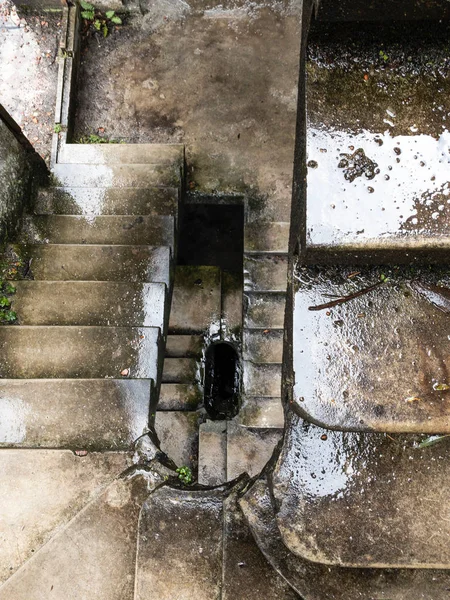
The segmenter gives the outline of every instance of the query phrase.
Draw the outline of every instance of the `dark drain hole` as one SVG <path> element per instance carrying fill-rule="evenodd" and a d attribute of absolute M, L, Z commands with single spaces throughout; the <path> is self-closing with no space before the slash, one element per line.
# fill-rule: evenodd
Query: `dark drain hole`
<path fill-rule="evenodd" d="M 224 342 L 219 342 L 210 345 L 206 352 L 205 365 L 204 406 L 210 418 L 214 420 L 230 419 L 237 415 L 239 408 L 239 385 L 240 379 L 239 358 L 237 352 L 231 344 Z"/>

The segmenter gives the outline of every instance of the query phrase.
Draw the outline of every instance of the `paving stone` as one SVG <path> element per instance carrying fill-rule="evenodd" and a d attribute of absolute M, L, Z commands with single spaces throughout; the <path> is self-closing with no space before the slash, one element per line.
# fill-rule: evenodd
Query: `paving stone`
<path fill-rule="evenodd" d="M 22 380 L 12 379 L 0 379 L 0 445 L 4 447 L 93 449 L 99 451 L 129 449 L 133 442 L 148 429 L 152 386 L 152 380 L 74 379 L 28 379 Z"/>
<path fill-rule="evenodd" d="M 164 283 L 135 283 L 92 281 L 23 281 L 14 282 L 16 291 L 12 299 L 12 308 L 17 314 L 21 325 L 82 325 L 135 326 L 158 327 L 163 331 L 168 317 L 168 308 L 166 298 L 166 287 Z"/>
<path fill-rule="evenodd" d="M 174 218 L 170 216 L 153 215 L 125 216 L 106 215 L 96 216 L 64 215 L 35 215 L 25 218 L 24 224 L 25 230 L 22 236 L 29 243 L 45 242 L 55 244 L 102 244 L 167 246 L 174 248 Z"/>
<path fill-rule="evenodd" d="M 0 521 L 0 582 L 4 582 L 8 579 L 59 531 L 64 528 L 79 511 L 102 492 L 129 464 L 130 455 L 126 453 L 92 453 L 85 456 L 76 456 L 73 452 L 66 450 L 19 450 L 1 449 L 0 454 L 0 510 L 2 517 Z M 37 590 L 29 596 L 9 593 L 0 587 L 0 598 L 11 600 L 41 598 L 49 592 L 51 584 L 48 588 Z"/>
<path fill-rule="evenodd" d="M 172 358 L 185 358 L 192 357 L 199 358 L 201 357 L 204 344 L 204 338 L 200 335 L 183 335 L 177 334 L 175 335 L 168 335 L 166 343 L 166 356 Z"/>
<path fill-rule="evenodd" d="M 244 252 L 249 253 L 254 252 L 258 253 L 262 252 L 275 253 L 287 253 L 289 236 L 290 222 L 283 222 L 257 221 L 246 224 L 244 230 Z"/>
<path fill-rule="evenodd" d="M 212 421 L 208 420 L 201 424 L 199 430 L 198 482 L 199 484 L 209 486 L 215 486 L 223 484 L 227 481 L 227 421 Z"/>
<path fill-rule="evenodd" d="M 417 432 L 450 432 L 450 395 L 448 391 L 448 358 L 450 351 L 450 341 L 447 336 L 450 280 L 445 270 L 425 270 L 415 277 L 400 270 L 389 272 L 389 281 L 350 301 L 328 309 L 314 311 L 309 309 L 330 300 L 363 290 L 380 281 L 380 268 L 358 270 L 360 274 L 349 279 L 347 275 L 355 270 L 351 268 L 319 269 L 298 269 L 294 294 L 293 323 L 293 371 L 295 379 L 293 399 L 296 410 L 310 420 L 325 427 L 347 430 Z"/>
<path fill-rule="evenodd" d="M 243 317 L 242 313 L 243 301 L 242 295 L 243 291 L 242 275 L 225 271 L 222 271 L 222 275 L 221 294 L 222 298 L 221 315 L 221 338 L 229 340 L 240 340 L 242 333 L 242 323 Z"/>
<path fill-rule="evenodd" d="M 184 158 L 184 145 L 178 144 L 64 144 L 58 154 L 58 163 L 73 163 L 77 164 L 81 163 L 100 164 L 159 164 L 170 165 L 177 164 L 179 168 L 183 168 Z"/>
<path fill-rule="evenodd" d="M 35 214 L 89 215 L 143 215 L 156 214 L 176 216 L 178 211 L 178 197 L 179 193 L 176 188 L 147 188 L 143 189 L 129 188 L 99 188 L 65 187 L 52 187 L 39 189 L 34 209 Z"/>
<path fill-rule="evenodd" d="M 243 361 L 243 383 L 244 391 L 246 396 L 261 397 L 265 396 L 273 398 L 281 396 L 281 364 L 255 364 L 249 361 Z"/>
<path fill-rule="evenodd" d="M 139 523 L 139 533 L 136 575 L 136 591 L 135 600 L 190 600 L 194 597 L 198 600 L 217 600 L 221 599 L 223 543 L 223 492 L 220 488 L 216 490 L 184 490 L 163 486 L 151 495 L 142 508 Z"/>
<path fill-rule="evenodd" d="M 284 330 L 253 330 L 245 329 L 243 336 L 243 359 L 255 363 L 282 363 L 283 353 L 283 340 Z"/>
<path fill-rule="evenodd" d="M 196 410 L 203 401 L 203 392 L 201 388 L 198 384 L 162 383 L 157 407 L 158 410 L 173 411 L 189 411 Z"/>
<path fill-rule="evenodd" d="M 284 329 L 285 302 L 285 294 L 270 292 L 246 292 L 244 295 L 244 327 L 251 328 L 274 329 Z"/>
<path fill-rule="evenodd" d="M 450 579 L 448 570 L 418 569 L 352 569 L 312 563 L 292 554 L 284 544 L 277 526 L 268 483 L 262 476 L 239 501 L 239 502 L 258 546 L 275 571 L 279 573 L 300 596 L 306 600 L 353 600 L 357 598 L 364 600 L 382 599 L 403 600 L 408 597 L 412 600 L 443 600 L 447 598 Z"/>
<path fill-rule="evenodd" d="M 29 248 L 32 258 L 31 273 L 35 280 L 76 280 L 161 282 L 170 285 L 170 267 L 171 255 L 170 248 L 165 247 L 98 245 L 37 245 Z"/>
<path fill-rule="evenodd" d="M 284 425 L 284 416 L 283 409 L 280 397 L 270 398 L 266 397 L 258 398 L 246 396 L 235 420 L 238 424 L 252 428 L 268 428 L 283 429 Z"/>
<path fill-rule="evenodd" d="M 448 542 L 450 534 L 450 508 L 446 486 L 440 485 L 449 478 L 450 445 L 446 441 L 424 448 L 419 447 L 424 436 L 409 434 L 373 434 L 332 432 L 307 423 L 292 413 L 288 419 L 283 448 L 273 473 L 271 483 L 277 510 L 277 523 L 284 542 L 293 553 L 310 561 L 347 567 L 406 568 L 450 568 L 450 550 Z"/>
<path fill-rule="evenodd" d="M 0 600 L 39 600 L 51 597 L 70 600 L 134 600 L 134 593 L 138 523 L 140 508 L 151 490 L 164 480 L 158 473 L 140 468 L 138 472 L 113 481 L 100 496 L 85 507 L 14 575 L 0 589 Z"/>
<path fill-rule="evenodd" d="M 263 254 L 259 255 L 249 254 L 244 255 L 244 272 L 245 276 L 244 287 L 245 291 L 262 291 L 285 292 L 287 285 L 287 256 L 283 255 L 273 255 Z"/>
<path fill-rule="evenodd" d="M 194 358 L 166 358 L 164 360 L 162 380 L 165 383 L 183 384 L 184 383 L 191 384 L 196 381 L 200 381 L 199 362 Z"/>
<path fill-rule="evenodd" d="M 208 331 L 219 332 L 220 328 L 221 302 L 221 277 L 219 268 L 206 266 L 176 266 L 169 326 L 169 333 L 201 333 Z"/>
<path fill-rule="evenodd" d="M 246 473 L 252 477 L 256 476 L 264 467 L 271 457 L 275 448 L 282 436 L 282 430 L 271 429 L 263 430 L 252 430 L 229 421 L 227 429 L 227 479 L 231 480 L 237 477 L 243 473 Z"/>
<path fill-rule="evenodd" d="M 79 163 L 75 165 L 67 164 L 57 164 L 53 169 L 54 183 L 60 187 L 70 187 L 74 186 L 87 188 L 96 187 L 115 187 L 119 188 L 124 187 L 146 188 L 153 187 L 178 187 L 181 178 L 179 168 L 165 165 L 133 164 L 122 165 L 118 164 L 112 165 L 93 165 Z"/>
<path fill-rule="evenodd" d="M 155 421 L 155 429 L 159 439 L 161 450 L 175 462 L 179 466 L 187 466 L 195 470 L 197 465 L 198 445 L 199 414 L 195 412 L 165 411 L 157 411 Z"/>
<path fill-rule="evenodd" d="M 1 326 L 0 331 L 0 353 L 2 360 L 0 367 L 1 378 L 21 378 L 119 378 L 124 369 L 129 369 L 129 377 L 157 380 L 160 355 L 160 331 L 156 328 L 51 326 Z"/>
<path fill-rule="evenodd" d="M 231 493 L 224 502 L 224 547 L 223 570 L 222 600 L 294 600 L 300 598 L 269 563 L 259 549 L 242 512 L 237 503 L 237 494 Z"/>

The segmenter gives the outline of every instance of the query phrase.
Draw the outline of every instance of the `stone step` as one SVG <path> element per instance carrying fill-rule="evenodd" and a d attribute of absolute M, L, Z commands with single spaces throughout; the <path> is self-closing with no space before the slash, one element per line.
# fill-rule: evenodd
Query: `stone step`
<path fill-rule="evenodd" d="M 204 339 L 202 335 L 168 335 L 166 343 L 166 357 L 175 358 L 201 358 L 204 344 Z"/>
<path fill-rule="evenodd" d="M 109 281 L 148 282 L 160 282 L 170 286 L 171 256 L 170 247 L 98 245 L 42 244 L 29 247 L 29 251 L 32 261 L 30 268 L 31 274 L 35 280 Z"/>
<path fill-rule="evenodd" d="M 244 392 L 246 397 L 262 397 L 279 398 L 281 395 L 281 364 L 257 364 L 247 361 L 243 361 L 243 382 Z"/>
<path fill-rule="evenodd" d="M 103 451 L 129 449 L 133 442 L 148 429 L 151 396 L 153 392 L 152 380 L 102 379 L 0 379 L 0 447 L 40 448 L 66 448 Z"/>
<path fill-rule="evenodd" d="M 34 209 L 34 214 L 86 215 L 90 216 L 101 215 L 162 215 L 177 216 L 179 192 L 176 188 L 148 188 L 144 189 L 128 188 L 94 188 L 72 187 L 56 187 L 52 187 L 39 189 Z"/>
<path fill-rule="evenodd" d="M 168 309 L 166 295 L 166 287 L 164 283 L 137 283 L 90 281 L 33 281 L 23 280 L 14 283 L 16 291 L 12 298 L 12 309 L 16 312 L 21 325 L 65 325 L 133 327 L 156 327 L 164 331 L 168 318 Z"/>
<path fill-rule="evenodd" d="M 155 418 L 155 430 L 159 440 L 161 449 L 177 466 L 188 466 L 194 473 L 194 478 L 197 469 L 198 457 L 198 437 L 200 418 L 199 413 L 192 411 L 157 411 Z"/>
<path fill-rule="evenodd" d="M 119 188 L 129 187 L 133 188 L 172 187 L 178 188 L 181 182 L 180 169 L 175 166 L 145 164 L 115 165 L 94 165 L 77 163 L 79 164 L 56 164 L 53 169 L 54 183 L 57 187 L 110 188 L 114 187 Z"/>
<path fill-rule="evenodd" d="M 448 490 L 442 483 L 450 479 L 450 445 L 447 439 L 428 447 L 419 446 L 427 438 L 423 435 L 403 434 L 343 433 L 318 428 L 291 414 L 289 419 L 282 450 L 271 478 L 272 491 L 277 510 L 277 524 L 285 544 L 294 554 L 312 562 L 354 568 L 375 568 L 450 569 L 450 528 Z"/>
<path fill-rule="evenodd" d="M 263 254 L 259 255 L 253 254 L 246 254 L 244 257 L 244 291 L 255 291 L 286 292 L 287 282 L 287 268 L 288 260 L 286 255 L 273 255 Z"/>
<path fill-rule="evenodd" d="M 162 380 L 163 383 L 168 383 L 191 384 L 200 379 L 199 370 L 199 361 L 194 358 L 170 358 L 166 357 L 164 361 Z"/>
<path fill-rule="evenodd" d="M 282 402 L 280 397 L 271 398 L 269 397 L 261 397 L 263 398 L 245 396 L 242 406 L 240 407 L 239 414 L 234 418 L 235 422 L 246 427 L 255 428 L 266 428 L 283 429 L 284 425 L 284 418 Z"/>
<path fill-rule="evenodd" d="M 262 470 L 273 454 L 274 450 L 281 438 L 283 433 L 283 429 L 251 429 L 240 425 L 230 420 L 227 425 L 227 449 L 226 453 L 227 473 L 227 480 L 230 481 L 242 474 L 246 473 L 252 477 L 256 476 Z"/>
<path fill-rule="evenodd" d="M 240 506 L 250 527 L 253 537 L 261 551 L 275 572 L 282 576 L 303 600 L 354 600 L 358 598 L 365 600 L 380 599 L 403 600 L 407 598 L 414 600 L 430 599 L 437 600 L 448 600 L 449 570 L 415 569 L 350 569 L 319 564 L 308 561 L 291 553 L 285 544 L 279 532 L 272 503 L 271 492 L 266 478 L 263 476 L 256 481 L 239 501 Z"/>
<path fill-rule="evenodd" d="M 83 244 L 136 245 L 165 246 L 174 247 L 174 217 L 157 215 L 135 216 L 117 216 L 111 215 L 103 216 L 53 215 L 36 215 L 24 218 L 24 229 L 22 233 L 22 237 L 26 243 L 36 243 L 43 242 L 55 244 Z"/>
<path fill-rule="evenodd" d="M 156 381 L 158 377 L 158 364 L 161 359 L 161 345 L 160 330 L 156 328 L 119 327 L 17 326 L 1 326 L 0 331 L 0 377 L 13 379 L 90 378 L 119 378 L 124 370 L 129 370 L 128 376 L 134 379 L 152 379 Z"/>
<path fill-rule="evenodd" d="M 174 383 L 162 383 L 161 386 L 157 409 L 165 411 L 195 411 L 203 401 L 203 392 L 198 384 L 190 384 L 186 383 L 182 384 Z"/>
<path fill-rule="evenodd" d="M 216 486 L 225 483 L 227 479 L 227 421 L 212 421 L 208 420 L 201 424 L 199 430 L 198 470 L 198 483 L 202 485 L 211 486 Z"/>
<path fill-rule="evenodd" d="M 243 314 L 242 308 L 243 306 L 243 281 L 242 274 L 222 271 L 221 294 L 221 338 L 234 341 L 241 343 Z"/>
<path fill-rule="evenodd" d="M 288 252 L 288 246 L 290 226 L 289 222 L 257 221 L 245 224 L 244 233 L 244 253 L 266 253 L 283 254 Z"/>
<path fill-rule="evenodd" d="M 449 374 L 450 340 L 447 335 L 450 280 L 447 269 L 426 269 L 415 279 L 411 279 L 411 273 L 400 270 L 389 271 L 389 280 L 380 286 L 380 268 L 303 268 L 295 273 L 293 326 L 291 339 L 294 361 L 288 368 L 296 373 L 293 391 L 293 405 L 302 416 L 326 428 L 385 432 L 450 433 L 450 411 Z M 375 285 L 370 291 L 339 305 L 321 310 L 309 309 L 369 288 Z"/>
<path fill-rule="evenodd" d="M 184 146 L 180 144 L 106 144 L 64 144 L 58 154 L 58 163 L 73 163 L 78 164 L 82 163 L 97 164 L 145 164 L 176 165 L 183 169 L 184 161 Z"/>
<path fill-rule="evenodd" d="M 44 587 L 30 588 L 27 593 L 16 593 L 15 588 L 9 586 L 12 580 L 20 579 L 28 560 L 33 560 L 53 537 L 66 527 L 70 522 L 84 507 L 97 498 L 112 481 L 131 465 L 131 454 L 122 452 L 90 453 L 84 456 L 78 456 L 69 450 L 42 450 L 0 449 L 1 468 L 0 472 L 0 512 L 2 516 L 0 554 L 0 593 L 2 599 L 14 600 L 37 599 L 45 588 L 44 596 L 50 595 L 50 587 L 57 582 L 53 581 Z M 64 598 L 75 597 L 66 589 L 67 593 L 55 597 Z"/>
<path fill-rule="evenodd" d="M 33 600 L 42 597 L 59 599 L 134 600 L 134 595 L 138 525 L 140 508 L 150 492 L 164 481 L 163 476 L 147 467 L 138 469 L 113 481 L 100 495 L 89 503 L 64 527 L 60 527 L 54 536 L 31 557 L 0 589 L 0 600 Z M 65 479 L 60 482 L 65 487 Z"/>
<path fill-rule="evenodd" d="M 270 363 L 281 364 L 283 355 L 283 340 L 284 330 L 257 330 L 245 329 L 243 333 L 243 359 L 257 364 L 264 363 Z"/>
<path fill-rule="evenodd" d="M 273 292 L 246 292 L 244 295 L 244 327 L 255 329 L 259 328 L 264 329 L 284 329 L 285 303 L 285 294 Z"/>
<path fill-rule="evenodd" d="M 174 284 L 169 325 L 169 333 L 201 333 L 212 330 L 216 332 L 220 331 L 221 301 L 221 273 L 220 268 L 207 266 L 176 266 L 175 271 Z"/>

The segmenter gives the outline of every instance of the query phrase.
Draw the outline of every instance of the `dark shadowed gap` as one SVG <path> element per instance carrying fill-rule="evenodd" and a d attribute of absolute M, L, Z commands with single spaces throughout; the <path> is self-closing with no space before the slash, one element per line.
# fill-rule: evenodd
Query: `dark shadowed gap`
<path fill-rule="evenodd" d="M 239 359 L 236 351 L 232 345 L 224 342 L 219 342 L 209 346 L 206 353 L 205 368 L 204 405 L 210 418 L 214 420 L 230 419 L 237 415 L 239 408 L 239 388 L 240 378 Z"/>

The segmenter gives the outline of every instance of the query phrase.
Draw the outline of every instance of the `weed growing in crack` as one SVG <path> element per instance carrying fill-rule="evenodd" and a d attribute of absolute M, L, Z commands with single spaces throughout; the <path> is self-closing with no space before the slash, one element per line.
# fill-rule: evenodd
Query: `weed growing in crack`
<path fill-rule="evenodd" d="M 123 142 L 116 140 L 111 139 L 94 134 L 89 135 L 81 136 L 77 142 L 83 144 L 118 144 Z"/>
<path fill-rule="evenodd" d="M 11 283 L 0 280 L 0 324 L 9 324 L 14 323 L 17 319 L 17 315 L 15 311 L 11 310 L 11 296 L 15 293 L 16 289 Z"/>
<path fill-rule="evenodd" d="M 176 469 L 178 476 L 178 477 L 183 484 L 187 485 L 191 484 L 193 480 L 192 473 L 191 469 L 187 466 L 183 466 Z"/>
<path fill-rule="evenodd" d="M 84 0 L 80 0 L 81 12 L 81 17 L 85 20 L 86 30 L 85 32 L 88 33 L 90 29 L 95 33 L 96 32 L 103 34 L 103 37 L 107 37 L 110 30 L 111 24 L 118 25 L 122 25 L 122 19 L 116 14 L 114 10 L 107 11 L 104 13 L 97 9 L 90 3 Z"/>

